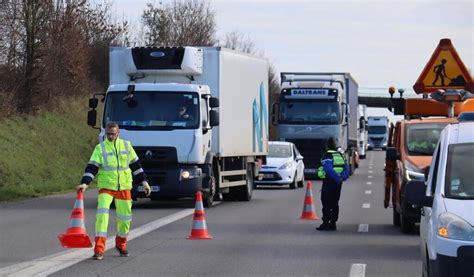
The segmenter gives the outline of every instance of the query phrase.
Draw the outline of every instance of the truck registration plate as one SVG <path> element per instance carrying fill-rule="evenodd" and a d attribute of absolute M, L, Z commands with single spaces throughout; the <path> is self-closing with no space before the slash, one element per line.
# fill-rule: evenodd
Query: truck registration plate
<path fill-rule="evenodd" d="M 152 192 L 158 192 L 160 191 L 160 187 L 158 186 L 150 186 Z M 138 192 L 144 192 L 143 186 L 138 186 L 137 189 Z"/>

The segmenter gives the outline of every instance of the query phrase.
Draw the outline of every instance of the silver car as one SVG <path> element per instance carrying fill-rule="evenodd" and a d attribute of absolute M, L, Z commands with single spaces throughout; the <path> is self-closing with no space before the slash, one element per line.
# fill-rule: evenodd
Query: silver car
<path fill-rule="evenodd" d="M 294 144 L 290 142 L 270 141 L 269 144 L 269 153 L 267 157 L 267 163 L 263 165 L 259 173 L 259 178 L 255 181 L 255 185 L 278 185 L 276 186 L 289 185 L 290 189 L 295 189 L 297 187 L 303 187 L 305 182 L 304 177 L 304 168 L 303 157 Z"/>

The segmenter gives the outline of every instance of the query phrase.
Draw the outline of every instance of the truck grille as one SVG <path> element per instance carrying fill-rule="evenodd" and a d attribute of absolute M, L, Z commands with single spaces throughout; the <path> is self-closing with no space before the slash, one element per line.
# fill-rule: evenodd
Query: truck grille
<path fill-rule="evenodd" d="M 298 149 L 301 154 L 304 158 L 303 162 L 304 162 L 306 168 L 319 168 L 321 164 L 321 160 L 322 156 L 326 151 L 326 139 L 286 139 L 286 141 L 294 143 Z"/>
<path fill-rule="evenodd" d="M 178 162 L 177 157 L 177 153 L 176 148 L 172 147 L 134 147 L 135 150 L 139 158 L 141 163 L 144 168 L 148 166 L 152 167 L 157 164 L 175 164 Z"/>

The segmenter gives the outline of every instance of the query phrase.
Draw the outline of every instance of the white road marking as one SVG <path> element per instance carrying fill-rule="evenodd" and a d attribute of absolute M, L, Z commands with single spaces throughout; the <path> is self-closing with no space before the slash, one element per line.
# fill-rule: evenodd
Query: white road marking
<path fill-rule="evenodd" d="M 372 185 L 372 182 L 368 182 L 365 184 L 369 185 Z"/>
<path fill-rule="evenodd" d="M 370 190 L 365 190 L 365 194 L 372 194 L 372 191 Z"/>
<path fill-rule="evenodd" d="M 92 248 L 88 248 L 84 249 L 80 249 L 68 250 L 48 256 L 40 258 L 30 261 L 16 264 L 6 267 L 0 269 L 0 276 L 45 276 L 59 271 L 80 262 L 91 258 L 93 252 Z M 194 213 L 194 209 L 185 209 L 183 210 L 162 218 L 156 220 L 137 228 L 131 230 L 128 236 L 129 241 L 144 235 L 157 229 L 176 221 L 188 216 Z M 115 236 L 111 236 L 107 238 L 106 251 L 114 248 L 115 240 Z"/>
<path fill-rule="evenodd" d="M 368 167 L 369 171 L 370 170 L 374 168 L 371 166 Z"/>
<path fill-rule="evenodd" d="M 374 177 L 371 175 L 368 176 L 369 180 L 370 179 Z"/>
<path fill-rule="evenodd" d="M 369 203 L 363 203 L 362 208 L 370 208 L 371 204 Z"/>
<path fill-rule="evenodd" d="M 352 264 L 351 267 L 349 275 L 349 277 L 365 277 L 366 264 Z"/>
<path fill-rule="evenodd" d="M 368 173 L 371 174 L 374 172 L 371 170 L 369 170 Z"/>
<path fill-rule="evenodd" d="M 369 224 L 359 224 L 358 231 L 359 232 L 368 232 L 369 226 Z"/>

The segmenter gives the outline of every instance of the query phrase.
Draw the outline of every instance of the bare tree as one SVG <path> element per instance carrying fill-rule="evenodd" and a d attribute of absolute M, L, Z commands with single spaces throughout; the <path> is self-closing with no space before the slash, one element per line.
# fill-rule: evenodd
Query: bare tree
<path fill-rule="evenodd" d="M 159 46 L 166 47 L 191 45 L 206 46 L 214 45 L 215 41 L 215 13 L 210 7 L 209 3 L 204 0 L 176 0 L 168 4 L 161 3 L 156 7 L 152 4 L 147 4 L 147 8 L 142 15 L 142 23 L 145 28 L 145 42 L 150 46 Z"/>
<path fill-rule="evenodd" d="M 253 41 L 247 36 L 237 31 L 232 31 L 234 32 L 227 33 L 223 41 L 223 47 L 243 52 L 261 56 L 265 56 L 264 55 L 263 51 L 258 52 Z M 268 83 L 269 87 L 268 89 L 269 93 L 269 110 L 271 109 L 272 103 L 278 101 L 278 97 L 280 93 L 280 84 L 274 66 L 270 63 L 268 75 L 269 77 Z M 276 130 L 270 123 L 269 133 L 270 139 L 275 140 L 277 137 Z"/>

